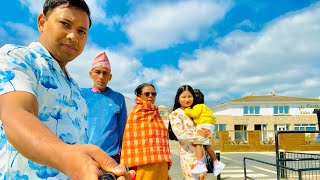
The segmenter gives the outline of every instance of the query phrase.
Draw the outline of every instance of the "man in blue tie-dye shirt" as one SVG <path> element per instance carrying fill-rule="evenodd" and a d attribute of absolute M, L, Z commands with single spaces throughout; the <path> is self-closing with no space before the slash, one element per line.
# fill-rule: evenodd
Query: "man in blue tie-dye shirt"
<path fill-rule="evenodd" d="M 121 175 L 125 174 L 126 179 L 130 179 L 134 172 L 125 173 L 125 167 L 118 164 L 101 149 L 96 146 L 87 144 L 86 121 L 85 117 L 87 112 L 86 102 L 80 94 L 80 89 L 66 69 L 66 64 L 79 56 L 85 47 L 91 22 L 89 9 L 84 0 L 46 0 L 43 7 L 43 11 L 38 17 L 39 42 L 32 42 L 29 46 L 5 45 L 0 50 L 0 160 L 0 179 L 32 179 L 97 179 L 102 173 L 102 169 Z"/>

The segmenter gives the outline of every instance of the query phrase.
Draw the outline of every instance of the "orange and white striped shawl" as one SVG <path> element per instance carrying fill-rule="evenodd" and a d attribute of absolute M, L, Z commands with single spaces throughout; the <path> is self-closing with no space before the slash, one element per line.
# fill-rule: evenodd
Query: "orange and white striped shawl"
<path fill-rule="evenodd" d="M 133 167 L 141 165 L 156 163 L 161 162 L 168 162 L 170 167 L 172 162 L 171 160 L 169 144 L 168 135 L 168 131 L 160 115 L 156 106 L 151 103 L 143 101 L 140 97 L 135 97 L 136 104 L 131 111 L 126 123 L 123 138 L 121 156 L 121 164 L 124 164 L 129 167 Z"/>

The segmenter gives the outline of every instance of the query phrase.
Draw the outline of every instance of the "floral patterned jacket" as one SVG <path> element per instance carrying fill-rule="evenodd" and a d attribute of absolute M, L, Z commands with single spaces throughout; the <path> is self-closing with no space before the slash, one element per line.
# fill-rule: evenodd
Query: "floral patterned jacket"
<path fill-rule="evenodd" d="M 33 42 L 28 47 L 12 45 L 5 45 L 0 50 L 0 95 L 16 91 L 23 91 L 31 93 L 37 96 L 39 113 L 38 118 L 58 137 L 67 144 L 82 144 L 87 142 L 86 127 L 86 121 L 85 117 L 87 112 L 87 108 L 85 100 L 80 94 L 80 89 L 68 73 L 69 80 L 62 71 L 58 63 L 42 45 L 38 42 Z M 0 179 L 11 180 L 22 179 L 26 180 L 45 179 L 69 179 L 66 175 L 54 169 L 38 164 L 27 159 L 23 156 L 9 143 L 5 133 L 5 130 L 0 119 Z M 23 118 L 20 122 L 23 123 Z"/>
<path fill-rule="evenodd" d="M 184 112 L 185 111 L 180 108 L 178 108 L 169 115 L 169 119 L 172 127 L 172 129 L 178 140 L 180 145 L 180 161 L 185 180 L 191 180 L 198 179 L 202 180 L 206 179 L 207 175 L 207 173 L 197 174 L 199 175 L 191 174 L 190 172 L 195 166 L 197 162 L 196 156 L 195 153 L 195 145 L 193 144 L 208 144 L 210 143 L 208 138 L 205 138 L 196 134 L 195 126 L 193 122 Z M 203 159 L 204 161 L 205 156 L 204 154 Z"/>

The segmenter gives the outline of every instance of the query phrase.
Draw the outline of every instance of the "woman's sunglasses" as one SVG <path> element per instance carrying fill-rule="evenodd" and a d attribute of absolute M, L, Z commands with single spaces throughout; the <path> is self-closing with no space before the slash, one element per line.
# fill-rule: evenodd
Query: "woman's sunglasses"
<path fill-rule="evenodd" d="M 157 94 L 156 92 L 144 92 L 143 94 L 148 97 L 151 95 L 155 97 Z"/>

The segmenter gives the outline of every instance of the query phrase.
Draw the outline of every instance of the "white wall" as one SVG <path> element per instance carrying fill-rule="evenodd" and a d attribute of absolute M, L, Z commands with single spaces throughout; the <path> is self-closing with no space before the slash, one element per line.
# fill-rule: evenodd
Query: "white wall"
<path fill-rule="evenodd" d="M 308 103 L 310 102 L 295 104 L 297 103 L 288 104 L 290 103 L 285 103 L 277 102 L 279 103 L 269 104 L 271 103 L 265 104 L 245 104 L 245 102 L 242 106 L 241 104 L 235 106 L 235 105 L 226 106 L 219 108 L 215 108 L 214 112 L 212 112 L 216 115 L 220 115 L 239 116 L 243 116 L 243 106 L 253 106 L 257 105 L 260 106 L 260 115 L 273 115 L 273 106 L 276 105 L 282 106 L 287 105 L 289 106 L 289 115 L 309 115 L 313 114 L 314 109 L 316 108 L 320 109 L 320 103 Z"/>

